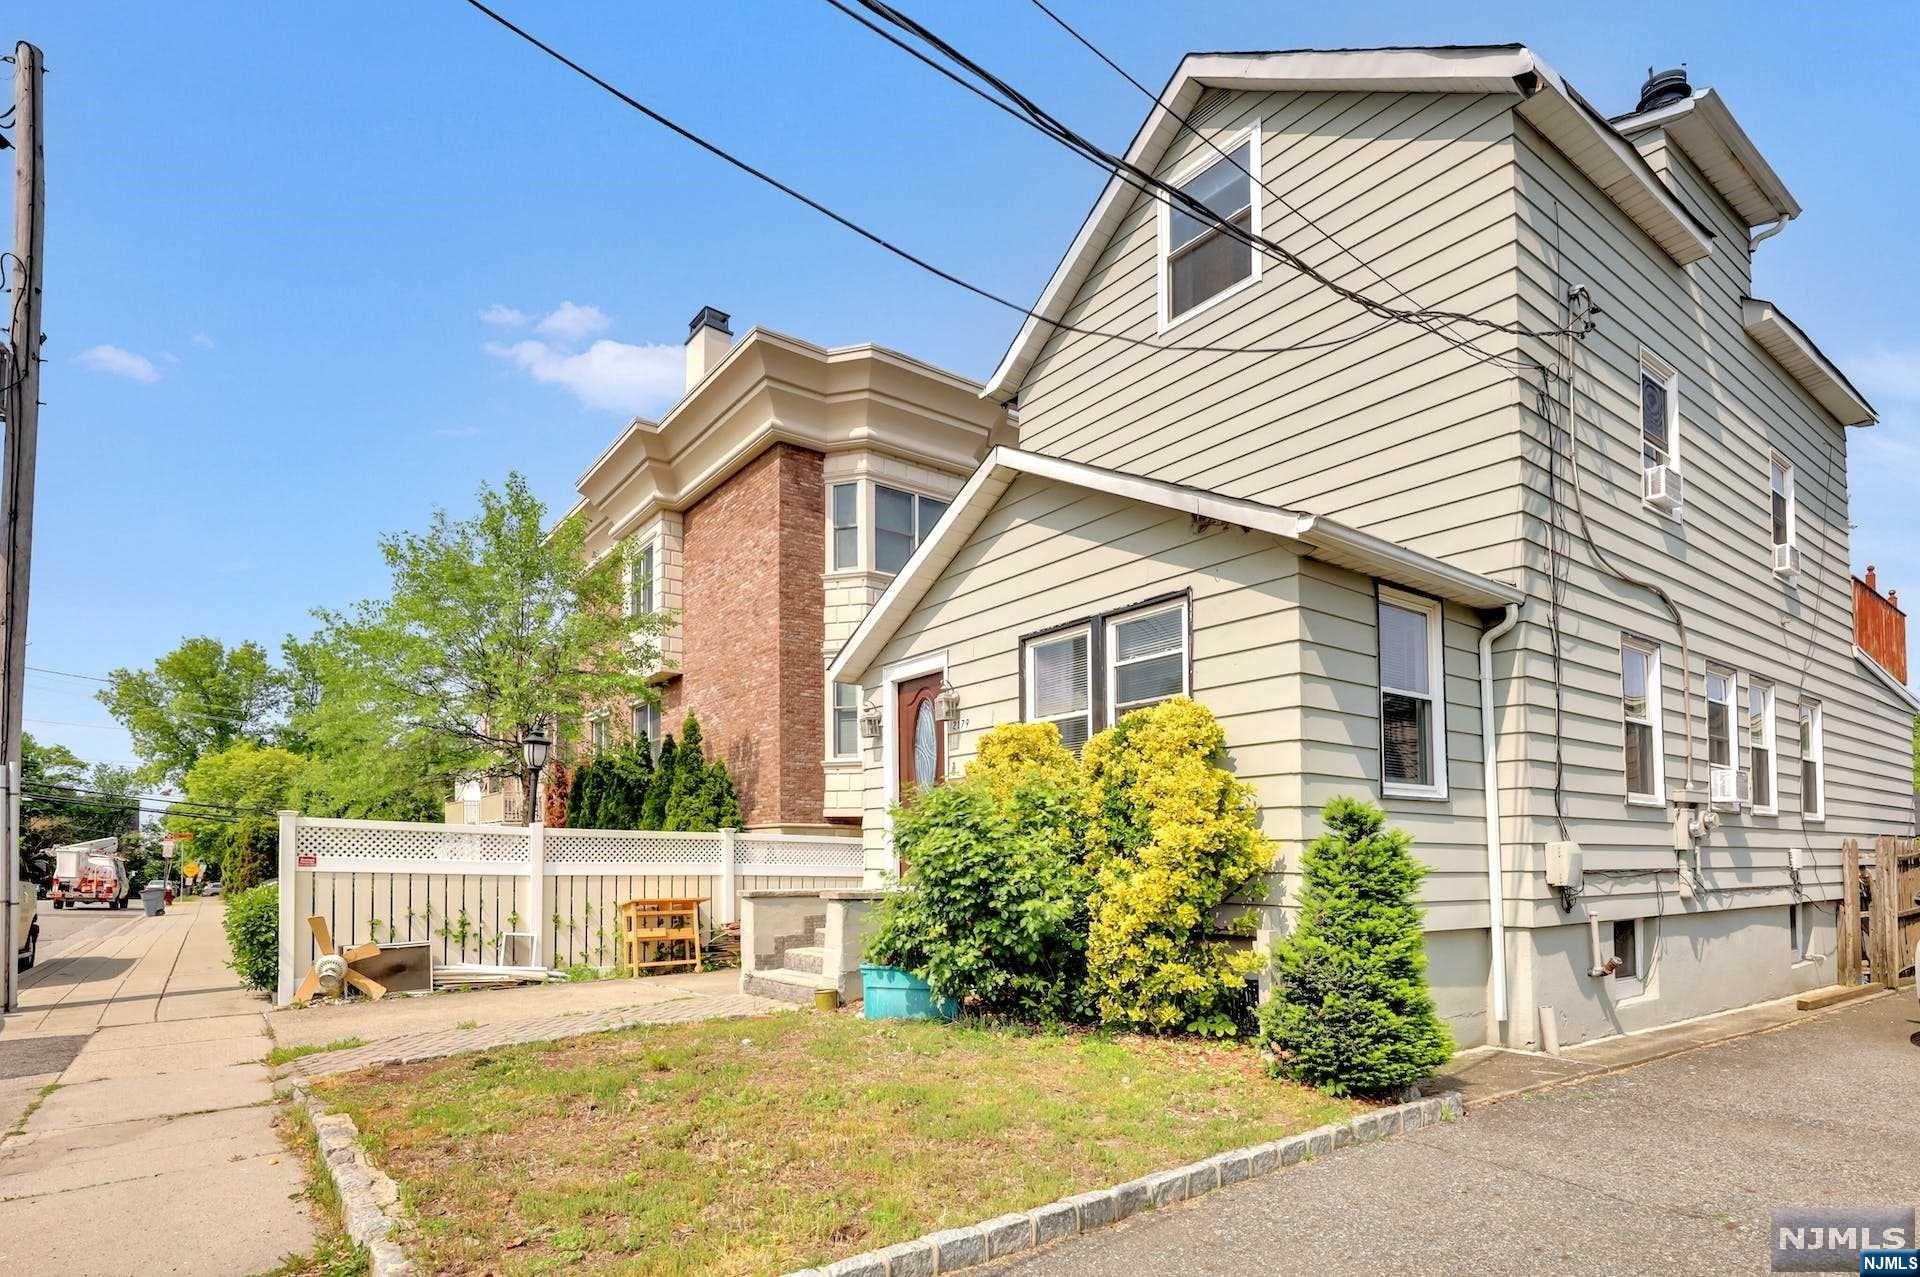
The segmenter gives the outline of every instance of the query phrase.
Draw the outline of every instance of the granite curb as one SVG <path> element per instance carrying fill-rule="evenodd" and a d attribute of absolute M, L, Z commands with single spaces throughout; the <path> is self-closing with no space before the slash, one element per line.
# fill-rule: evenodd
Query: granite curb
<path fill-rule="evenodd" d="M 1350 1145 L 1370 1142 L 1460 1118 L 1465 1112 L 1459 1092 L 1446 1093 L 1364 1113 L 1346 1122 L 1327 1125 L 1280 1140 L 1221 1153 L 1198 1162 L 967 1227 L 942 1230 L 923 1237 L 814 1268 L 789 1273 L 786 1277 L 937 1277 L 1120 1222 L 1141 1211 L 1168 1207 L 1222 1187 L 1262 1176 Z"/>
<path fill-rule="evenodd" d="M 371 1162 L 360 1144 L 358 1128 L 347 1114 L 329 1113 L 302 1080 L 292 1085 L 294 1100 L 303 1105 L 311 1121 L 322 1158 L 338 1196 L 345 1229 L 352 1240 L 368 1252 L 370 1277 L 414 1277 L 415 1269 L 395 1239 L 402 1226 L 397 1185 Z"/>

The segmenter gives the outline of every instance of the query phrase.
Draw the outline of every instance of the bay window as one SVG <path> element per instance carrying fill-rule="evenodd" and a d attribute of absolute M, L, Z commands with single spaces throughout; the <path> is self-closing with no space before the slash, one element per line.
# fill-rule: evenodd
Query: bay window
<path fill-rule="evenodd" d="M 928 536 L 948 507 L 949 502 L 915 493 L 876 484 L 874 507 L 875 536 L 874 541 L 875 571 L 896 574 L 903 568 L 913 553 Z"/>
<path fill-rule="evenodd" d="M 859 753 L 858 742 L 859 686 L 835 682 L 832 686 L 831 715 L 829 746 L 830 755 L 835 758 L 849 758 Z"/>
<path fill-rule="evenodd" d="M 832 484 L 829 491 L 829 517 L 830 569 L 836 571 L 857 569 L 859 561 L 858 484 L 853 482 Z"/>
<path fill-rule="evenodd" d="M 1379 699 L 1382 789 L 1386 795 L 1445 798 L 1447 791 L 1440 604 L 1431 600 L 1382 588 L 1378 599 Z"/>

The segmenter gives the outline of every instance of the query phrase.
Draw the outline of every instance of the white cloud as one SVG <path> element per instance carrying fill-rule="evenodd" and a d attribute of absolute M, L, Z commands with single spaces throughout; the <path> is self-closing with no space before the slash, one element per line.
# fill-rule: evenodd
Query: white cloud
<path fill-rule="evenodd" d="M 213 349 L 216 345 L 215 339 L 204 332 L 194 332 L 190 338 L 191 344 L 202 349 Z"/>
<path fill-rule="evenodd" d="M 468 424 L 446 426 L 438 428 L 433 431 L 435 437 L 446 439 L 464 439 L 477 437 L 482 433 L 479 427 Z"/>
<path fill-rule="evenodd" d="M 520 327 L 526 324 L 530 317 L 521 310 L 498 303 L 493 303 L 479 313 L 478 317 L 484 323 L 498 327 Z"/>
<path fill-rule="evenodd" d="M 101 344 L 80 351 L 76 357 L 77 362 L 90 370 L 147 384 L 155 383 L 161 379 L 162 373 L 152 360 L 146 357 L 113 345 Z"/>
<path fill-rule="evenodd" d="M 609 317 L 597 307 L 590 305 L 582 306 L 568 300 L 540 319 L 535 329 L 538 333 L 568 344 L 576 343 L 607 330 L 610 325 Z"/>
<path fill-rule="evenodd" d="M 675 345 L 633 345 L 602 338 L 581 351 L 569 351 L 564 345 L 529 339 L 509 344 L 487 343 L 485 349 L 493 356 L 511 362 L 540 382 L 562 386 L 588 407 L 626 413 L 640 413 L 677 397 L 682 389 L 685 362 L 682 348 Z"/>

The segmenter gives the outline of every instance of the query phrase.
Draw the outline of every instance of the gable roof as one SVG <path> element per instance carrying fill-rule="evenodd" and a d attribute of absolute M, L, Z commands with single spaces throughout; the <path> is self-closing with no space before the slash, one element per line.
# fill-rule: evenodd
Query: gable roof
<path fill-rule="evenodd" d="M 1313 515 L 1178 484 L 1001 446 L 993 449 L 959 493 L 930 536 L 916 550 L 835 657 L 828 671 L 829 682 L 862 678 L 902 622 L 919 603 L 1017 477 L 1030 475 L 1276 536 L 1302 554 L 1474 607 L 1501 607 L 1523 601 L 1519 590 L 1342 524 Z"/>
<path fill-rule="evenodd" d="M 1843 426 L 1866 426 L 1877 421 L 1877 411 L 1792 320 L 1771 301 L 1746 296 L 1743 300 L 1743 326 L 1748 335 Z"/>
<path fill-rule="evenodd" d="M 1912 712 L 1920 715 L 1920 696 L 1903 684 L 1859 646 L 1855 645 L 1852 650 L 1856 660 L 1873 678 L 1887 689 L 1899 703 Z"/>
<path fill-rule="evenodd" d="M 1125 153 L 1136 166 L 1155 170 L 1204 91 L 1210 88 L 1251 91 L 1376 91 L 1509 94 L 1522 99 L 1515 108 L 1680 265 L 1710 254 L 1714 234 L 1666 189 L 1639 151 L 1553 69 L 1523 45 L 1510 45 L 1189 54 L 1181 63 Z M 1015 396 L 1056 321 L 1062 318 L 1132 203 L 1135 189 L 1115 175 L 1105 186 L 1034 308 L 1042 320 L 1028 316 L 982 394 L 1006 402 Z"/>
<path fill-rule="evenodd" d="M 1706 88 L 1674 103 L 1653 110 L 1615 117 L 1612 123 L 1629 136 L 1657 128 L 1669 135 L 1750 228 L 1801 215 L 1800 205 L 1713 88 Z"/>

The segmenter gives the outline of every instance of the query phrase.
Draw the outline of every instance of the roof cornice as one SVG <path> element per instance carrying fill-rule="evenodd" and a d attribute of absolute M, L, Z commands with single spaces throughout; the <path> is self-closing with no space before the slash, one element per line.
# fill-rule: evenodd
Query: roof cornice
<path fill-rule="evenodd" d="M 1770 301 L 1749 297 L 1743 299 L 1743 325 L 1747 334 L 1812 397 L 1843 426 L 1867 426 L 1877 421 L 1877 412 L 1867 400 L 1789 317 Z"/>
<path fill-rule="evenodd" d="M 1706 87 L 1687 98 L 1652 111 L 1616 117 L 1613 123 L 1621 132 L 1632 135 L 1658 129 L 1671 136 L 1750 229 L 1768 223 L 1801 216 L 1802 207 L 1714 89 Z"/>

